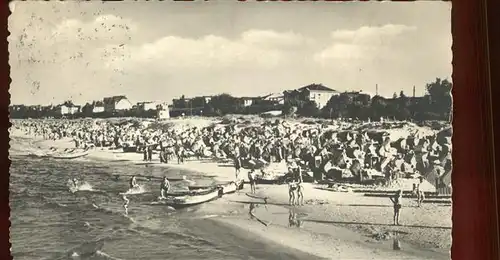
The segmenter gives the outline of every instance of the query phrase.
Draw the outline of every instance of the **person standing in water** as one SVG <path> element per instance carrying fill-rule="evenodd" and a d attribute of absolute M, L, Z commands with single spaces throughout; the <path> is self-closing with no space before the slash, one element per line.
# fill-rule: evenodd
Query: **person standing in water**
<path fill-rule="evenodd" d="M 72 178 L 72 182 L 74 189 L 77 189 L 79 186 L 79 182 L 77 178 Z"/>
<path fill-rule="evenodd" d="M 400 225 L 399 222 L 400 212 L 402 205 L 401 206 L 402 195 L 402 191 L 400 190 L 399 189 L 393 197 L 390 197 L 390 199 L 393 203 L 394 209 L 394 215 L 393 217 L 394 225 Z"/>
<path fill-rule="evenodd" d="M 168 192 L 170 188 L 170 184 L 166 176 L 163 179 L 160 189 L 160 199 L 166 199 L 166 196 L 165 196 Z"/>
<path fill-rule="evenodd" d="M 122 198 L 124 202 L 123 207 L 125 210 L 125 214 L 127 217 L 128 213 L 128 206 L 130 201 L 129 200 L 125 195 L 122 195 Z"/>
<path fill-rule="evenodd" d="M 139 186 L 138 184 L 135 176 L 132 176 L 129 183 L 130 189 L 138 188 Z"/>

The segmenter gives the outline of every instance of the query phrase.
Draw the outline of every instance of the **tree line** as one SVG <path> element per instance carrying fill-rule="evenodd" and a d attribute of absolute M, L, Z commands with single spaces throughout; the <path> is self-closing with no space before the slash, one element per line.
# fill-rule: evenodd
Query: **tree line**
<path fill-rule="evenodd" d="M 314 101 L 298 98 L 287 98 L 283 104 L 257 98 L 253 99 L 252 105 L 245 105 L 244 99 L 235 97 L 225 93 L 213 96 L 208 100 L 202 97 L 187 99 L 183 96 L 179 99 L 175 99 L 170 113 L 171 117 L 183 115 L 188 116 L 223 116 L 229 114 L 261 114 L 268 111 L 277 110 L 282 111 L 284 116 L 291 116 L 325 118 L 335 119 L 346 118 L 377 121 L 383 118 L 418 121 L 429 120 L 438 120 L 449 121 L 451 116 L 452 100 L 451 92 L 452 82 L 438 78 L 433 82 L 426 84 L 426 95 L 418 97 L 407 96 L 403 91 L 394 94 L 392 98 L 387 98 L 377 95 L 372 97 L 368 94 L 353 92 L 341 93 L 332 97 L 322 109 L 318 108 Z M 123 116 L 156 117 L 156 111 L 146 111 L 142 113 L 135 111 L 123 111 L 119 113 L 93 115 L 90 106 L 84 106 L 81 112 L 70 117 L 98 117 Z M 31 111 L 27 106 L 19 110 L 11 110 L 11 118 L 24 118 L 28 117 L 35 118 L 51 116 L 56 116 L 55 112 L 47 108 Z"/>
<path fill-rule="evenodd" d="M 314 101 L 298 98 L 290 98 L 285 100 L 284 104 L 279 104 L 270 101 L 255 99 L 252 105 L 245 106 L 241 98 L 234 97 L 228 94 L 222 94 L 212 97 L 208 103 L 194 100 L 186 100 L 181 97 L 174 106 L 179 108 L 186 115 L 222 116 L 229 114 L 260 114 L 272 110 L 281 110 L 285 116 L 294 116 L 339 119 L 344 118 L 379 121 L 382 117 L 399 120 L 412 120 L 416 121 L 431 120 L 449 121 L 451 116 L 452 102 L 451 90 L 452 82 L 438 78 L 433 82 L 426 84 L 426 95 L 417 97 L 408 96 L 402 91 L 398 93 L 394 93 L 392 99 L 376 95 L 372 97 L 367 94 L 355 92 L 347 92 L 334 95 L 321 110 Z"/>

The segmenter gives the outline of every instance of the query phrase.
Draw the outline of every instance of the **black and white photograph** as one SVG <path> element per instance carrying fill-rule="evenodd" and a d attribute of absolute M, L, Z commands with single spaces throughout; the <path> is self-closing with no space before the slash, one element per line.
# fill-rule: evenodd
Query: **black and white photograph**
<path fill-rule="evenodd" d="M 10 173 L 9 188 L 11 254 L 15 260 L 100 259 L 145 260 L 181 259 L 252 260 L 374 259 L 413 260 L 450 259 L 452 236 L 452 78 L 451 2 L 433 1 L 398 2 L 248 1 L 210 0 L 202 1 L 134 1 L 112 2 L 90 1 L 11 1 L 9 22 L 10 106 Z"/>

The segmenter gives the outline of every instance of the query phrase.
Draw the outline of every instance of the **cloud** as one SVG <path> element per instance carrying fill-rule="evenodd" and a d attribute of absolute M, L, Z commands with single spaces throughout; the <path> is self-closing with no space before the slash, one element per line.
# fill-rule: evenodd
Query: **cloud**
<path fill-rule="evenodd" d="M 250 30 L 242 33 L 238 39 L 231 39 L 210 34 L 200 38 L 187 38 L 176 36 L 165 36 L 151 43 L 147 43 L 139 46 L 123 46 L 124 48 L 108 59 L 107 66 L 119 69 L 132 69 L 136 67 L 155 69 L 179 70 L 184 69 L 230 69 L 234 67 L 253 69 L 257 68 L 268 69 L 277 67 L 288 59 L 286 48 L 279 48 L 294 45 L 299 46 L 305 42 L 304 38 L 298 34 L 269 31 Z"/>
<path fill-rule="evenodd" d="M 241 36 L 241 41 L 248 44 L 270 47 L 274 47 L 295 46 L 303 44 L 307 40 L 302 36 L 293 32 L 289 32 L 279 33 L 274 31 L 268 30 L 250 30 L 245 32 Z"/>
<path fill-rule="evenodd" d="M 360 44 L 372 44 L 379 39 L 386 37 L 394 37 L 406 32 L 416 30 L 416 27 L 409 26 L 403 25 L 398 25 L 388 24 L 383 26 L 377 27 L 373 27 L 363 26 L 356 30 L 338 30 L 331 33 L 332 40 L 342 41 Z"/>
<path fill-rule="evenodd" d="M 379 27 L 370 27 L 364 26 L 354 30 L 338 30 L 331 33 L 332 43 L 321 51 L 314 55 L 314 60 L 322 64 L 326 63 L 333 59 L 336 60 L 349 60 L 353 62 L 363 60 L 369 60 L 382 55 L 388 58 L 391 58 L 391 53 L 394 49 L 393 42 L 396 38 L 407 32 L 416 30 L 416 27 L 410 27 L 412 26 L 387 24 Z"/>

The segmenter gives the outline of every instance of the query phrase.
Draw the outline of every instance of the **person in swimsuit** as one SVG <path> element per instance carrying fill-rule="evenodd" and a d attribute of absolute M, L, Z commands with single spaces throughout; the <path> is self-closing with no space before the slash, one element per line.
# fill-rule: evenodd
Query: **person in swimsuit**
<path fill-rule="evenodd" d="M 77 178 L 73 178 L 72 181 L 72 183 L 75 189 L 77 189 L 79 186 L 79 182 Z"/>
<path fill-rule="evenodd" d="M 138 184 L 135 176 L 132 176 L 129 182 L 130 189 L 138 188 L 139 186 Z"/>
<path fill-rule="evenodd" d="M 122 198 L 124 202 L 123 207 L 125 210 L 125 215 L 128 215 L 128 206 L 130 201 L 129 200 L 125 195 L 122 195 Z"/>
<path fill-rule="evenodd" d="M 256 193 L 256 178 L 255 171 L 252 169 L 248 174 L 248 178 L 250 182 L 251 189 L 251 193 Z"/>
<path fill-rule="evenodd" d="M 170 184 L 167 178 L 168 177 L 164 177 L 160 188 L 160 199 L 166 199 L 166 196 L 165 196 L 168 192 L 170 188 Z"/>
<path fill-rule="evenodd" d="M 401 205 L 402 195 L 402 191 L 400 190 L 399 189 L 393 197 L 390 197 L 390 199 L 393 203 L 394 209 L 394 215 L 393 217 L 394 225 L 400 225 L 399 222 L 400 211 L 402 206 Z"/>
<path fill-rule="evenodd" d="M 425 198 L 425 195 L 423 191 L 420 187 L 420 186 L 423 182 L 423 177 L 420 176 L 419 178 L 419 182 L 416 186 L 417 199 L 417 203 L 418 207 L 421 207 L 421 205 Z"/>

